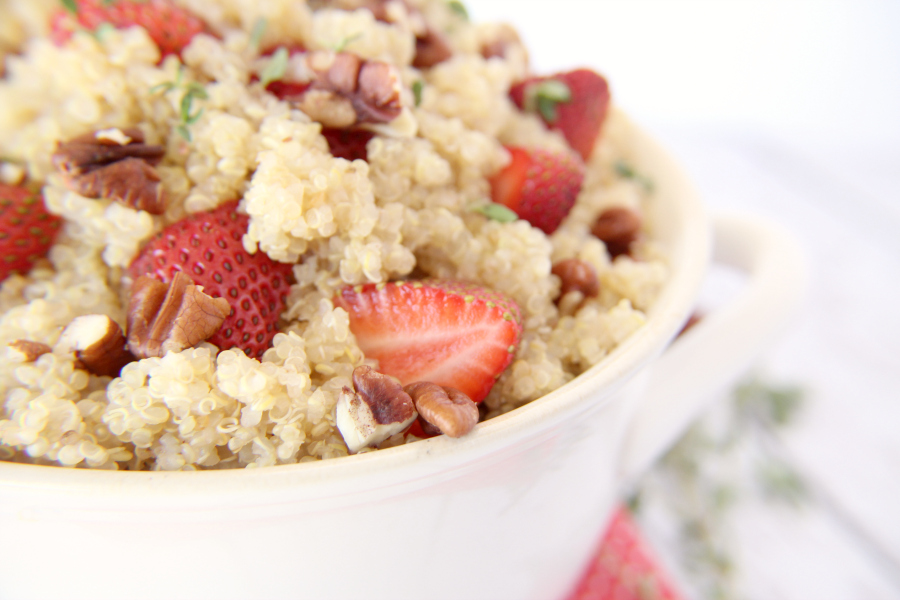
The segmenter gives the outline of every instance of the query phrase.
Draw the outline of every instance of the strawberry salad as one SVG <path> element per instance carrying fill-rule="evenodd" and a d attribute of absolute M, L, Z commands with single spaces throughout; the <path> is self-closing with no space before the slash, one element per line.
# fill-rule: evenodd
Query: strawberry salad
<path fill-rule="evenodd" d="M 631 124 L 611 103 L 607 80 L 590 69 L 536 76 L 517 33 L 507 25 L 473 24 L 461 2 L 440 0 L 0 0 L 0 374 L 0 459 L 35 464 L 125 470 L 194 470 L 268 466 L 328 459 L 400 445 L 439 435 L 463 438 L 482 422 L 537 399 L 588 370 L 643 325 L 668 269 L 645 214 L 654 189 L 631 150 Z"/>

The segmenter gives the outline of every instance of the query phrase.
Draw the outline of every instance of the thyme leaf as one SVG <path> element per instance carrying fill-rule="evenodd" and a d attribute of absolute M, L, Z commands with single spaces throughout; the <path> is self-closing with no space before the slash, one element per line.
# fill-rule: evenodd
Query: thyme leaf
<path fill-rule="evenodd" d="M 259 51 L 261 42 L 267 28 L 268 24 L 267 20 L 263 17 L 259 17 L 255 22 L 251 32 L 249 44 L 251 49 L 255 52 Z"/>
<path fill-rule="evenodd" d="M 281 80 L 284 76 L 286 72 L 288 64 L 289 54 L 288 50 L 284 47 L 279 47 L 273 55 L 270 61 L 263 70 L 260 76 L 260 82 L 264 88 L 271 82 Z"/>
<path fill-rule="evenodd" d="M 348 45 L 359 39 L 363 38 L 363 33 L 360 32 L 355 34 L 348 36 L 341 40 L 334 49 L 335 52 L 342 52 L 346 49 Z"/>
<path fill-rule="evenodd" d="M 614 168 L 617 175 L 623 178 L 632 180 L 644 187 L 647 192 L 653 192 L 655 188 L 655 184 L 652 179 L 636 171 L 632 166 L 625 162 L 620 160 L 615 163 Z"/>
<path fill-rule="evenodd" d="M 519 216 L 513 211 L 504 205 L 496 203 L 472 205 L 470 209 L 485 216 L 489 219 L 504 223 L 509 223 L 518 220 Z"/>
<path fill-rule="evenodd" d="M 557 121 L 558 117 L 557 104 L 571 102 L 572 96 L 570 87 L 562 81 L 554 79 L 549 79 L 527 87 L 525 95 L 524 106 L 526 111 L 540 113 L 546 122 L 551 124 Z"/>
<path fill-rule="evenodd" d="M 469 20 L 469 14 L 465 6 L 461 1 L 457 0 L 450 0 L 448 3 L 448 7 L 455 13 L 462 18 L 467 21 Z"/>
<path fill-rule="evenodd" d="M 422 98 L 422 94 L 424 86 L 424 82 L 421 80 L 416 80 L 412 85 L 412 91 L 414 96 L 415 104 L 417 107 L 421 104 Z"/>

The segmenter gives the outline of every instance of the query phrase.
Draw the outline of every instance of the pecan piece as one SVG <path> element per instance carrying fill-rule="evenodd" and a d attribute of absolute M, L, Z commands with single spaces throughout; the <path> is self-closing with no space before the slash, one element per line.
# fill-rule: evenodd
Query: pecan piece
<path fill-rule="evenodd" d="M 88 198 L 107 198 L 133 208 L 155 214 L 162 214 L 165 210 L 165 195 L 155 168 L 165 154 L 164 146 L 145 144 L 143 133 L 137 128 L 105 130 L 83 135 L 59 144 L 53 156 L 53 164 L 60 172 L 68 188 Z"/>
<path fill-rule="evenodd" d="M 17 340 L 10 343 L 9 346 L 21 354 L 25 362 L 33 362 L 43 355 L 51 352 L 52 351 L 51 347 L 45 344 L 28 340 Z"/>
<path fill-rule="evenodd" d="M 423 35 L 416 37 L 416 52 L 413 63 L 413 66 L 417 68 L 429 68 L 447 60 L 452 57 L 452 50 L 446 38 L 443 34 L 429 28 Z"/>
<path fill-rule="evenodd" d="M 374 446 L 407 428 L 417 416 L 413 401 L 396 379 L 380 373 L 367 366 L 358 366 L 352 374 L 354 389 L 344 386 L 335 410 L 335 422 L 352 454 L 368 446 Z"/>
<path fill-rule="evenodd" d="M 215 334 L 231 311 L 229 303 L 224 298 L 213 298 L 203 293 L 202 288 L 195 285 L 189 276 L 179 271 L 168 285 L 150 276 L 143 276 L 136 280 L 132 286 L 128 317 L 128 348 L 135 356 L 142 358 L 163 356 L 169 351 L 177 352 L 195 346 Z"/>
<path fill-rule="evenodd" d="M 577 310 L 587 298 L 597 296 L 599 292 L 599 281 L 595 270 L 590 264 L 578 259 L 573 258 L 563 260 L 553 265 L 551 273 L 560 278 L 561 282 L 560 294 L 556 301 L 561 308 L 566 304 L 566 312 Z"/>
<path fill-rule="evenodd" d="M 340 52 L 317 51 L 308 53 L 306 57 L 307 65 L 315 76 L 308 89 L 296 101 L 299 108 L 312 118 L 331 128 L 346 128 L 363 123 L 387 123 L 397 118 L 402 111 L 400 73 L 394 66 L 378 61 L 366 61 L 350 53 Z"/>
<path fill-rule="evenodd" d="M 136 359 L 126 347 L 126 339 L 119 325 L 106 315 L 87 315 L 73 319 L 63 331 L 57 344 L 57 350 L 67 353 L 74 352 L 76 360 L 76 367 L 87 371 L 95 375 L 102 376 L 116 377 L 125 365 Z"/>
<path fill-rule="evenodd" d="M 407 385 L 403 389 L 412 399 L 421 419 L 436 428 L 442 433 L 455 438 L 461 437 L 471 432 L 479 420 L 479 413 L 478 406 L 464 393 L 452 387 L 442 386 L 429 382 L 418 382 Z"/>
<path fill-rule="evenodd" d="M 641 216 L 635 211 L 626 207 L 612 207 L 603 211 L 593 225 L 591 230 L 592 234 L 604 242 L 612 259 L 620 255 L 629 253 L 631 244 L 635 242 L 639 236 L 642 224 Z"/>

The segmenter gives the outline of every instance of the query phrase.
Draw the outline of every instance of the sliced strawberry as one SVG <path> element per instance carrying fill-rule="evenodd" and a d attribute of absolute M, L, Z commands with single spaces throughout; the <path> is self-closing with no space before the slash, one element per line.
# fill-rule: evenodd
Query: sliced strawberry
<path fill-rule="evenodd" d="M 345 309 L 350 314 L 350 326 L 365 357 L 379 360 L 379 371 L 398 378 L 404 385 L 419 381 L 426 381 L 459 389 L 476 402 L 483 400 L 499 376 L 513 360 L 522 330 L 519 307 L 506 296 L 475 285 L 457 281 L 425 280 L 424 281 L 375 284 L 344 288 L 335 299 L 335 305 Z"/>
<path fill-rule="evenodd" d="M 149 0 L 145 1 L 129 0 L 73 0 L 77 11 L 59 10 L 51 16 L 50 37 L 55 43 L 62 45 L 79 29 L 93 31 L 106 22 L 116 28 L 127 28 L 133 26 L 143 27 L 159 48 L 163 57 L 172 54 L 179 54 L 190 42 L 195 35 L 206 30 L 204 22 L 191 13 L 175 4 L 170 0 Z"/>
<path fill-rule="evenodd" d="M 542 149 L 529 149 L 518 147 L 507 147 L 513 158 L 508 166 L 492 178 L 492 201 L 507 207 L 536 227 L 549 234 L 556 230 L 571 209 L 581 189 L 585 171 L 582 161 L 574 153 L 554 152 Z"/>
<path fill-rule="evenodd" d="M 176 271 L 183 271 L 191 277 L 195 284 L 203 287 L 206 294 L 227 299 L 233 309 L 219 331 L 207 341 L 223 349 L 238 347 L 252 357 L 260 357 L 270 346 L 277 331 L 275 325 L 283 310 L 293 266 L 273 261 L 261 250 L 250 256 L 243 248 L 242 237 L 246 233 L 249 217 L 236 212 L 237 202 L 229 202 L 212 211 L 195 214 L 171 225 L 143 247 L 140 253 L 127 270 L 134 280 L 143 275 L 152 275 L 168 284 Z"/>
<path fill-rule="evenodd" d="M 574 150 L 580 154 L 586 162 L 589 158 L 600 134 L 610 104 L 610 94 L 607 81 L 600 75 L 588 69 L 579 69 L 570 72 L 557 74 L 549 77 L 531 78 L 513 86 L 510 91 L 510 97 L 520 109 L 539 113 L 548 126 L 561 132 Z"/>
<path fill-rule="evenodd" d="M 335 157 L 344 158 L 351 161 L 357 159 L 361 159 L 367 162 L 368 157 L 367 152 L 367 143 L 374 137 L 374 133 L 364 130 L 355 130 L 323 128 L 322 134 L 327 140 L 331 153 Z"/>
<path fill-rule="evenodd" d="M 277 80 L 271 82 L 266 85 L 266 91 L 276 96 L 278 99 L 288 101 L 299 99 L 307 90 L 311 85 L 308 83 L 294 83 Z"/>
<path fill-rule="evenodd" d="M 41 195 L 19 186 L 12 186 L 0 183 L 0 281 L 5 280 L 11 273 L 24 273 L 30 270 L 36 261 L 44 257 L 53 243 L 62 223 L 60 218 L 48 213 Z"/>

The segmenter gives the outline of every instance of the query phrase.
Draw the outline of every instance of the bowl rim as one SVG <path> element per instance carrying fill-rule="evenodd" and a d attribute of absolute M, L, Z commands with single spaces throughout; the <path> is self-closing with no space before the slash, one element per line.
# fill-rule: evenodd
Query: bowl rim
<path fill-rule="evenodd" d="M 235 501 L 255 501 L 278 490 L 282 502 L 297 497 L 323 497 L 391 489 L 419 479 L 440 480 L 454 477 L 454 472 L 505 447 L 553 427 L 567 419 L 608 401 L 633 375 L 659 355 L 681 327 L 693 307 L 711 256 L 711 229 L 705 207 L 684 169 L 651 135 L 620 114 L 630 126 L 637 162 L 656 182 L 656 221 L 677 216 L 680 235 L 664 242 L 669 260 L 668 280 L 648 313 L 647 322 L 601 361 L 576 378 L 543 397 L 478 425 L 472 433 L 458 440 L 440 436 L 392 448 L 328 460 L 260 468 L 193 471 L 116 471 L 37 465 L 0 461 L 0 495 L 23 494 L 47 499 L 64 493 L 68 502 L 80 497 L 105 510 L 127 497 L 130 503 L 159 505 L 160 498 L 174 500 L 173 506 L 200 506 L 213 496 L 228 497 Z"/>

